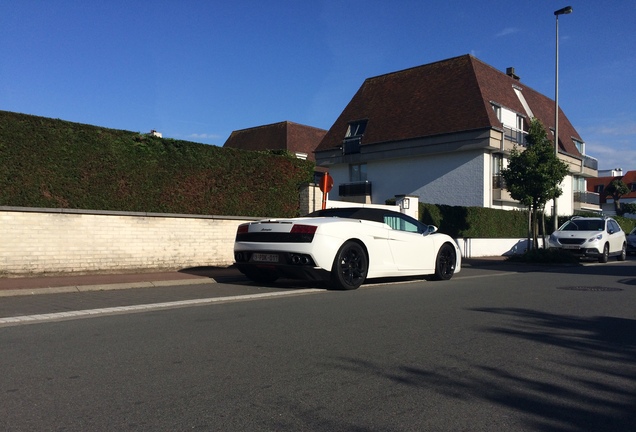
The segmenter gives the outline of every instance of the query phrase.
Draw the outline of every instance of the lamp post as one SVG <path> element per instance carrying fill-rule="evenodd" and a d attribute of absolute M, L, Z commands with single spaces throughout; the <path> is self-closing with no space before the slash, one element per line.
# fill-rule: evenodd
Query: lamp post
<path fill-rule="evenodd" d="M 558 151 L 559 146 L 558 142 L 559 136 L 559 130 L 558 126 L 559 122 L 559 49 L 559 40 L 558 21 L 559 15 L 570 14 L 573 10 L 571 6 L 567 6 L 554 12 L 556 19 L 556 52 L 555 85 L 555 137 L 554 141 L 555 145 L 555 155 L 558 161 L 559 149 Z M 554 211 L 554 231 L 558 230 L 558 222 L 557 197 L 555 197 L 553 209 Z"/>

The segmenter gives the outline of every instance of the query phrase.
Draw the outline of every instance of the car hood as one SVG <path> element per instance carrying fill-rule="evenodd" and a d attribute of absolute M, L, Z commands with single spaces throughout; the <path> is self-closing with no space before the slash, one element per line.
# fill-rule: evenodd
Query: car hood
<path fill-rule="evenodd" d="M 558 238 L 585 238 L 585 239 L 589 238 L 594 237 L 600 234 L 604 234 L 604 231 L 558 231 L 553 234 Z"/>

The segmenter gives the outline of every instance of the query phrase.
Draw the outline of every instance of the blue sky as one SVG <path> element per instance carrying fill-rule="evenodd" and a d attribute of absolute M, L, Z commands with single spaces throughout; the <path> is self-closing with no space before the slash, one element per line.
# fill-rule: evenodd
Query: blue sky
<path fill-rule="evenodd" d="M 345 0 L 223 0 L 3 0 L 0 4 L 0 109 L 117 129 L 144 132 L 156 129 L 166 137 L 222 145 L 232 131 L 287 120 L 328 130 L 366 78 L 470 53 L 501 71 L 512 65 L 524 84 L 554 99 L 555 57 L 555 10 L 571 5 L 575 12 L 559 17 L 560 51 L 559 104 L 586 143 L 587 154 L 598 159 L 600 169 L 636 170 L 636 3 L 632 0 L 593 1 L 509 0 L 460 1 L 448 0 L 407 1 Z"/>

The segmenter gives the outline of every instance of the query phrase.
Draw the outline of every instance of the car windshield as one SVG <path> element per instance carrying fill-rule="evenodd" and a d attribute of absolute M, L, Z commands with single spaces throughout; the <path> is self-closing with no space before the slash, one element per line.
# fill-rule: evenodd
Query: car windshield
<path fill-rule="evenodd" d="M 603 220 L 571 220 L 563 227 L 562 231 L 603 231 L 605 225 Z"/>

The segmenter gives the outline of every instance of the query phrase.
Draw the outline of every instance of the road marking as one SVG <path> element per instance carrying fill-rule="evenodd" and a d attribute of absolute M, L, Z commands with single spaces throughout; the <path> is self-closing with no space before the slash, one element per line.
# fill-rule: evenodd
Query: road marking
<path fill-rule="evenodd" d="M 7 325 L 16 325 L 56 320 L 73 319 L 99 316 L 109 314 L 139 312 L 191 306 L 236 301 L 250 300 L 275 297 L 325 292 L 325 289 L 302 289 L 304 290 L 283 291 L 255 294 L 186 300 L 148 304 L 102 308 L 54 313 L 21 316 L 0 318 L 0 326 Z"/>

